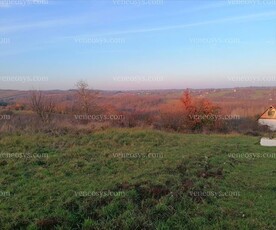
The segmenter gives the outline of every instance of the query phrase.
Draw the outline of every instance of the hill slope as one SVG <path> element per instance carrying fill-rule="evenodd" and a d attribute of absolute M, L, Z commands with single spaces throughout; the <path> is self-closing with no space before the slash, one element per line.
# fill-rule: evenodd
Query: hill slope
<path fill-rule="evenodd" d="M 193 135 L 171 134 L 148 130 L 133 130 L 117 129 L 86 135 L 49 136 L 45 134 L 0 136 L 0 180 L 1 184 L 0 229 L 144 229 L 273 229 L 276 224 L 276 175 L 275 166 L 276 158 L 274 149 L 261 147 L 258 138 L 234 135 Z"/>

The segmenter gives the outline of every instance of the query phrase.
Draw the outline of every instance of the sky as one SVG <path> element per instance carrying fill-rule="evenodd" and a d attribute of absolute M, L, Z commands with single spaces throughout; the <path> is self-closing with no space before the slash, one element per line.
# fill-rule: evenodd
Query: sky
<path fill-rule="evenodd" d="M 74 88 L 77 81 L 84 80 L 88 82 L 91 88 L 103 90 L 129 90 L 207 88 L 221 88 L 255 86 L 276 86 L 276 0 L 141 0 L 0 0 L 0 89 L 12 89 L 23 90 L 38 89 L 42 90 L 59 89 L 65 90 Z"/>

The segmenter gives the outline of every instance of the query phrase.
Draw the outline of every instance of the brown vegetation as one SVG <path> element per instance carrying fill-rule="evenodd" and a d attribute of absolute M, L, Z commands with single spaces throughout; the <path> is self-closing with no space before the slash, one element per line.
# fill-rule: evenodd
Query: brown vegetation
<path fill-rule="evenodd" d="M 68 91 L 46 91 L 42 92 L 36 91 L 29 92 L 28 94 L 15 92 L 15 96 L 8 99 L 2 99 L 0 105 L 0 114 L 11 114 L 12 120 L 0 120 L 0 130 L 4 131 L 25 130 L 50 130 L 50 126 L 57 132 L 64 132 L 82 130 L 86 132 L 98 129 L 104 129 L 110 127 L 150 127 L 162 130 L 170 130 L 180 132 L 222 132 L 226 133 L 231 132 L 238 132 L 251 135 L 260 135 L 264 128 L 259 128 L 256 121 L 257 111 L 264 111 L 258 107 L 260 99 L 256 96 L 248 96 L 247 98 L 238 90 L 210 90 L 206 91 L 196 90 L 192 90 L 180 93 L 182 91 L 144 91 L 122 92 L 97 92 L 90 89 L 87 83 L 83 81 L 79 81 L 76 85 L 76 89 Z M 75 115 L 90 115 L 95 117 L 100 115 L 108 118 L 102 119 L 76 119 Z M 108 119 L 109 116 L 116 116 L 121 119 Z M 255 90 L 244 90 L 251 95 Z M 226 118 L 233 115 L 237 115 L 236 119 Z M 37 118 L 35 117 L 33 111 L 37 114 Z M 5 95 L 11 95 L 5 91 Z M 236 101 L 237 98 L 242 101 Z M 249 102 L 245 103 L 248 98 Z M 254 97 L 258 99 L 251 99 Z"/>
<path fill-rule="evenodd" d="M 43 95 L 41 91 L 33 91 L 31 94 L 30 101 L 31 99 L 31 107 L 34 112 L 40 117 L 43 122 L 48 123 L 49 123 L 51 119 L 55 109 L 55 104 L 53 100 L 53 98 L 50 98 L 44 95 Z"/>

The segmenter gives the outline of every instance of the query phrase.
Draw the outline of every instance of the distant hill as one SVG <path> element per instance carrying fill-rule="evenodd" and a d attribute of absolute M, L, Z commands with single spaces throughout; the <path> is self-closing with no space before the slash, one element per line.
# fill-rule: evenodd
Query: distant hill
<path fill-rule="evenodd" d="M 188 89 L 194 97 L 201 98 L 205 98 L 212 101 L 222 107 L 225 113 L 234 114 L 238 114 L 242 116 L 254 116 L 260 113 L 271 104 L 275 104 L 276 98 L 276 87 L 249 87 L 245 88 L 210 89 Z M 173 101 L 178 101 L 182 94 L 186 89 L 172 89 L 168 90 L 152 90 L 110 91 L 98 90 L 98 103 L 102 105 L 111 105 L 119 110 L 128 110 L 132 109 L 137 110 L 158 110 L 160 105 L 172 102 Z M 29 95 L 29 91 L 9 90 L 0 90 L 0 101 L 11 103 L 18 103 L 16 102 L 24 103 L 28 101 Z M 74 98 L 75 90 L 49 90 L 43 92 L 53 96 L 60 103 L 66 104 L 70 102 L 71 103 Z"/>

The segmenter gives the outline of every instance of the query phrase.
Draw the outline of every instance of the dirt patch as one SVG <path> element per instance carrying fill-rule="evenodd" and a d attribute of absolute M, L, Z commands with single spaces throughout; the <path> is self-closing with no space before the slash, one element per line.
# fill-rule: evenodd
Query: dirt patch
<path fill-rule="evenodd" d="M 206 179 L 211 177 L 221 179 L 223 178 L 223 168 L 218 168 L 218 169 L 202 170 L 197 173 L 197 176 L 200 177 L 204 178 Z"/>
<path fill-rule="evenodd" d="M 169 189 L 162 186 L 156 186 L 150 189 L 150 194 L 156 199 L 160 199 L 161 197 L 166 195 L 170 193 L 170 190 Z"/>
<path fill-rule="evenodd" d="M 183 181 L 182 184 L 183 191 L 186 192 L 192 189 L 194 185 L 193 181 L 188 179 L 187 179 Z"/>
<path fill-rule="evenodd" d="M 44 230 L 50 230 L 54 229 L 59 225 L 61 224 L 61 220 L 59 218 L 53 217 L 49 217 L 51 218 L 40 219 L 42 220 L 37 221 L 37 227 Z"/>

